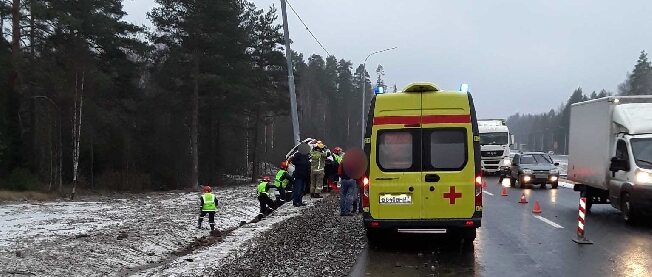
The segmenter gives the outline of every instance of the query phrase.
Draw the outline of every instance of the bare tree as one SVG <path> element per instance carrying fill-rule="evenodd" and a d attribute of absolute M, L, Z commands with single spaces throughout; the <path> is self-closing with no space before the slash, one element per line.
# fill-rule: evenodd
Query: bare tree
<path fill-rule="evenodd" d="M 71 196 L 71 199 L 74 199 L 78 182 L 78 171 L 80 151 L 80 142 L 82 122 L 83 100 L 85 74 L 86 73 L 82 72 L 81 84 L 78 84 L 76 77 L 75 88 L 74 110 L 73 113 L 73 179 L 73 184 Z M 78 93 L 77 87 L 81 87 L 80 88 Z"/>

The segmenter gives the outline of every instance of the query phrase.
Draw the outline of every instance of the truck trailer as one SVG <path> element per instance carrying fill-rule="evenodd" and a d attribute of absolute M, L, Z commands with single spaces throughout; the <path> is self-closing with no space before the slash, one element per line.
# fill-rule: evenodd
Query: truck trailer
<path fill-rule="evenodd" d="M 649 214 L 652 209 L 652 96 L 612 96 L 573 104 L 571 108 L 569 139 L 569 152 L 568 179 L 575 182 L 574 191 L 580 191 L 582 196 L 587 198 L 587 211 L 594 204 L 609 204 L 621 211 L 626 222 L 631 223 Z"/>

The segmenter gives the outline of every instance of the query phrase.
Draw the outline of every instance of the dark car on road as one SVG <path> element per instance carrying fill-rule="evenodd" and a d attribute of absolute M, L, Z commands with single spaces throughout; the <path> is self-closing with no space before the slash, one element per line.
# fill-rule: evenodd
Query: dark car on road
<path fill-rule="evenodd" d="M 523 188 L 527 185 L 535 185 L 539 184 L 544 189 L 549 182 L 554 190 L 558 187 L 559 177 L 559 169 L 556 167 L 560 164 L 554 162 L 552 158 L 548 154 L 540 152 L 527 152 L 514 155 L 512 162 L 510 176 L 510 184 L 513 188 L 518 183 L 521 188 Z"/>

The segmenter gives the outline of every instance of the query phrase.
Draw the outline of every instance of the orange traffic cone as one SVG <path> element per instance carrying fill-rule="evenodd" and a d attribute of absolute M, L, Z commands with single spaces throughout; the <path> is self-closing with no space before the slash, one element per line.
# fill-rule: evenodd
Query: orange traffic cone
<path fill-rule="evenodd" d="M 525 194 L 523 193 L 518 203 L 519 203 L 523 204 L 528 203 L 526 199 Z"/>
<path fill-rule="evenodd" d="M 507 190 L 506 187 L 503 187 L 502 189 L 501 196 L 508 196 Z"/>
<path fill-rule="evenodd" d="M 542 211 L 538 200 L 536 200 L 532 212 L 535 214 L 540 214 Z"/>

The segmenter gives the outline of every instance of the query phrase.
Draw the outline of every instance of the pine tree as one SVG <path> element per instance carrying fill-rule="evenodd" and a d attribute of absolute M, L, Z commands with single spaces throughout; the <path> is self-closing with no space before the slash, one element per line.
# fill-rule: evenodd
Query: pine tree
<path fill-rule="evenodd" d="M 338 62 L 338 76 L 337 81 L 338 93 L 341 97 L 341 101 L 337 105 L 337 113 L 341 114 L 341 121 L 336 125 L 339 130 L 339 136 L 336 141 L 338 143 L 347 147 L 352 145 L 352 141 L 350 141 L 351 134 L 357 130 L 357 129 L 352 128 L 355 123 L 357 118 L 360 114 L 355 112 L 359 110 L 360 103 L 359 91 L 356 91 L 353 83 L 352 66 L 352 62 L 342 59 Z"/>
<path fill-rule="evenodd" d="M 627 79 L 624 83 L 619 86 L 620 95 L 647 95 L 652 94 L 652 67 L 645 51 L 641 51 L 637 62 L 632 72 L 628 75 Z"/>
<path fill-rule="evenodd" d="M 383 66 L 379 64 L 376 70 L 377 79 L 376 82 L 376 87 L 386 89 L 386 86 L 384 82 L 384 78 L 385 74 Z"/>

